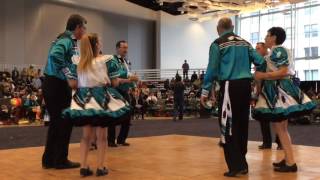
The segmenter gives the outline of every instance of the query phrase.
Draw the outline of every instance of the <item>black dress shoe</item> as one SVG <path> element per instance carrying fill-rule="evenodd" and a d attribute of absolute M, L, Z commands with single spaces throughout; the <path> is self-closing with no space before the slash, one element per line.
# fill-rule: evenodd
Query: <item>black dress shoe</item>
<path fill-rule="evenodd" d="M 99 167 L 96 172 L 96 176 L 104 176 L 108 174 L 109 173 L 108 168 L 107 170 L 105 166 L 103 169 L 99 169 Z"/>
<path fill-rule="evenodd" d="M 229 172 L 226 172 L 225 171 L 224 176 L 229 177 L 237 177 L 237 175 L 241 172 L 239 171 L 227 171 Z"/>
<path fill-rule="evenodd" d="M 290 166 L 289 167 L 286 163 L 285 165 L 278 167 L 274 168 L 274 171 L 279 172 L 297 172 L 298 169 L 296 164 L 294 164 Z"/>
<path fill-rule="evenodd" d="M 125 146 L 130 146 L 130 144 L 125 142 L 123 143 L 118 143 L 118 145 Z"/>
<path fill-rule="evenodd" d="M 279 162 L 271 164 L 275 167 L 280 167 L 286 165 L 286 163 L 285 159 L 284 159 Z"/>
<path fill-rule="evenodd" d="M 68 160 L 60 164 L 58 164 L 54 167 L 57 169 L 67 169 L 78 168 L 80 167 L 80 163 L 69 161 L 71 160 Z"/>
<path fill-rule="evenodd" d="M 117 144 L 113 143 L 108 143 L 108 146 L 111 147 L 118 147 Z"/>
<path fill-rule="evenodd" d="M 271 149 L 271 146 L 266 145 L 262 144 L 264 145 L 260 145 L 259 148 L 259 149 L 263 150 L 264 149 Z"/>
<path fill-rule="evenodd" d="M 242 175 L 245 175 L 249 173 L 249 170 L 247 169 L 242 169 L 244 170 L 240 170 L 240 172 L 238 172 Z"/>
<path fill-rule="evenodd" d="M 83 177 L 89 176 L 93 175 L 93 171 L 91 170 L 90 170 L 89 166 L 88 168 L 81 168 L 80 171 L 80 175 Z"/>
<path fill-rule="evenodd" d="M 56 167 L 52 164 L 46 164 L 42 163 L 42 168 L 45 169 L 49 169 L 54 168 Z"/>

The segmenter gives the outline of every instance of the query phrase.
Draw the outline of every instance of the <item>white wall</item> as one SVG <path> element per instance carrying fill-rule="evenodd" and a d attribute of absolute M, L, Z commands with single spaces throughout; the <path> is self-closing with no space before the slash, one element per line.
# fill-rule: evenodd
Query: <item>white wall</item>
<path fill-rule="evenodd" d="M 155 68 L 150 66 L 149 59 L 155 59 L 155 51 L 154 47 L 155 41 L 153 37 L 155 37 L 155 21 L 129 17 L 76 6 L 39 0 L 24 0 L 22 1 L 2 0 L 0 8 L 0 64 L 30 64 L 43 65 L 46 63 L 48 50 L 51 42 L 55 39 L 58 34 L 64 31 L 67 19 L 71 14 L 76 13 L 80 14 L 86 18 L 88 22 L 87 27 L 87 32 L 96 32 L 101 36 L 104 45 L 103 49 L 104 53 L 111 54 L 115 53 L 115 45 L 118 40 L 128 40 L 130 47 L 129 59 L 135 63 L 133 67 L 138 69 L 143 68 Z M 143 51 L 139 48 L 143 48 Z"/>
<path fill-rule="evenodd" d="M 160 18 L 160 25 L 161 23 L 160 32 L 160 63 L 161 69 L 168 69 L 181 68 L 181 67 L 185 58 L 188 61 L 190 68 L 205 68 L 207 67 L 209 51 L 210 44 L 218 37 L 216 29 L 217 20 L 212 20 L 204 22 L 198 22 L 190 21 L 187 16 L 173 16 L 162 12 Z"/>

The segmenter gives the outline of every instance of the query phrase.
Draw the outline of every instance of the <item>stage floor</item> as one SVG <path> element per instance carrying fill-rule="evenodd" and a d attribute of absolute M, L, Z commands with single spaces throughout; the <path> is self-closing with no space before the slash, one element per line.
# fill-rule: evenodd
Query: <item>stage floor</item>
<path fill-rule="evenodd" d="M 110 172 L 108 176 L 102 178 L 90 177 L 84 179 L 101 179 L 124 180 L 206 180 L 231 179 L 229 178 L 224 178 L 222 174 L 226 171 L 226 166 L 224 160 L 222 148 L 218 147 L 218 139 L 205 137 L 174 135 L 167 135 L 165 136 L 159 136 L 139 138 L 131 138 L 127 141 L 131 143 L 131 147 L 108 148 L 106 164 Z M 282 151 L 268 150 L 261 151 L 256 147 L 261 143 L 255 142 L 249 142 L 248 153 L 247 157 L 249 165 L 249 175 L 240 177 L 240 179 L 264 180 L 277 179 L 281 180 L 302 179 L 320 179 L 320 159 L 319 157 L 320 147 L 302 146 L 295 146 L 294 149 L 299 168 L 299 172 L 295 174 L 289 174 L 275 173 L 270 164 L 275 160 L 279 160 L 282 156 Z M 25 180 L 80 179 L 79 173 L 79 169 L 65 170 L 43 170 L 41 167 L 41 156 L 43 151 L 43 147 L 36 147 L 32 148 L 27 148 L 4 150 L 0 150 L 0 165 L 1 169 L 0 180 Z M 79 144 L 72 144 L 70 147 L 70 160 L 79 161 Z M 89 163 L 92 169 L 96 169 L 95 165 L 95 150 L 89 154 Z"/>

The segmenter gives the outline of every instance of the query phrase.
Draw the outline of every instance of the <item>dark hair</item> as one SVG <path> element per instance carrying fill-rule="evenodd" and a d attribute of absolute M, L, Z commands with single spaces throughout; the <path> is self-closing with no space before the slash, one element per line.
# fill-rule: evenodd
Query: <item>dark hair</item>
<path fill-rule="evenodd" d="M 71 15 L 68 19 L 66 27 L 66 30 L 73 31 L 75 30 L 78 25 L 80 26 L 84 26 L 82 25 L 87 24 L 87 22 L 85 18 L 77 14 L 72 14 L 74 15 Z"/>
<path fill-rule="evenodd" d="M 116 44 L 116 48 L 118 49 L 119 47 L 120 49 L 121 43 L 128 43 L 124 40 L 120 40 L 122 41 L 118 41 Z"/>
<path fill-rule="evenodd" d="M 265 43 L 263 42 L 258 42 L 255 44 L 265 46 Z"/>
<path fill-rule="evenodd" d="M 273 27 L 269 29 L 268 32 L 269 32 L 271 36 L 276 36 L 276 45 L 278 45 L 283 44 L 286 39 L 286 33 L 284 29 L 280 27 Z"/>
<path fill-rule="evenodd" d="M 179 76 L 176 77 L 176 82 L 179 82 L 183 79 Z"/>

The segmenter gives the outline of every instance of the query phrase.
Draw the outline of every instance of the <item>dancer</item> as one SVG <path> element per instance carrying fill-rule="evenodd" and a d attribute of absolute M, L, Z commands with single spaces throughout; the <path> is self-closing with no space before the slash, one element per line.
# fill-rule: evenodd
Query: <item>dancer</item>
<path fill-rule="evenodd" d="M 270 125 L 270 121 L 266 121 L 257 119 L 255 119 L 259 121 L 261 129 L 263 140 L 263 144 L 259 146 L 259 149 L 271 149 L 272 145 L 272 139 Z M 264 42 L 258 42 L 256 45 L 256 50 L 260 55 L 264 57 L 268 55 L 268 49 L 265 44 Z M 277 149 L 281 151 L 282 147 L 278 136 L 276 134 L 275 141 L 278 145 Z M 257 88 L 258 89 L 262 89 L 258 86 L 260 86 L 260 83 L 255 84 L 258 85 Z M 259 94 L 259 92 L 256 92 L 255 95 Z M 258 96 L 255 96 L 255 102 L 257 97 Z"/>
<path fill-rule="evenodd" d="M 229 170 L 228 172 L 224 173 L 224 176 L 233 177 L 239 174 L 248 174 L 248 165 L 246 159 L 248 135 L 249 111 L 249 106 L 251 94 L 251 84 L 252 76 L 250 66 L 253 61 L 259 71 L 266 64 L 262 56 L 258 55 L 251 45 L 240 37 L 233 33 L 233 29 L 234 27 L 230 18 L 223 18 L 219 20 L 217 29 L 220 37 L 213 42 L 210 48 L 209 57 L 209 62 L 205 76 L 201 99 L 202 106 L 205 106 L 210 91 L 216 80 L 220 82 L 220 88 L 219 117 L 221 121 L 221 140 L 223 144 L 225 157 Z M 212 92 L 212 97 L 215 97 L 214 92 Z"/>
<path fill-rule="evenodd" d="M 136 75 L 130 74 L 126 57 L 128 50 L 128 45 L 126 41 L 120 41 L 116 43 L 117 54 L 116 56 L 115 54 L 113 59 L 107 63 L 109 76 L 113 84 L 117 84 L 117 89 L 124 98 L 129 102 L 130 102 L 130 97 L 128 93 L 129 89 L 135 87 L 134 82 L 138 82 L 138 78 Z M 117 139 L 117 143 L 116 145 L 115 141 L 116 131 L 115 126 L 109 126 L 108 129 L 108 146 L 111 147 L 117 147 L 117 144 L 119 145 L 125 146 L 129 146 L 130 144 L 126 142 L 127 137 L 129 132 L 130 126 L 131 117 L 129 115 L 126 120 L 121 124 L 121 127 L 120 132 Z"/>
<path fill-rule="evenodd" d="M 288 130 L 288 118 L 308 113 L 316 107 L 316 104 L 312 101 L 296 86 L 295 86 L 290 78 L 290 76 L 294 75 L 293 61 L 288 50 L 284 47 L 282 45 L 286 39 L 286 34 L 284 29 L 280 27 L 273 27 L 268 30 L 268 34 L 265 38 L 265 43 L 268 48 L 270 48 L 270 52 L 266 58 L 267 64 L 267 68 L 265 73 L 261 72 L 255 72 L 255 80 L 263 80 L 262 88 L 255 107 L 254 113 L 254 117 L 260 120 L 270 121 L 273 122 L 273 127 L 278 135 L 284 151 L 285 156 L 284 159 L 277 163 L 273 163 L 274 170 L 280 172 L 296 172 L 298 168 L 294 159 L 291 140 Z"/>
<path fill-rule="evenodd" d="M 87 163 L 87 157 L 92 138 L 92 132 L 96 126 L 96 129 L 98 154 L 97 161 L 98 167 L 96 173 L 97 176 L 103 176 L 108 174 L 108 170 L 104 167 L 104 161 L 106 145 L 106 127 L 117 123 L 130 112 L 130 107 L 128 103 L 114 88 L 110 87 L 111 83 L 107 73 L 107 67 L 106 63 L 114 57 L 111 55 L 99 55 L 102 45 L 100 40 L 96 34 L 87 34 L 81 40 L 80 61 L 77 68 L 78 74 L 78 88 L 73 95 L 70 108 L 63 111 L 63 117 L 67 120 L 72 120 L 76 126 L 83 126 L 83 136 L 80 143 L 81 163 L 80 176 L 89 176 L 93 174 Z"/>
<path fill-rule="evenodd" d="M 71 99 L 71 88 L 76 88 L 77 84 L 77 79 L 73 61 L 78 58 L 79 51 L 77 45 L 77 40 L 80 40 L 86 29 L 85 27 L 86 21 L 81 15 L 71 15 L 68 20 L 65 32 L 59 35 L 56 41 L 53 42 L 49 52 L 48 59 L 44 73 L 45 77 L 42 88 L 43 90 L 44 100 L 50 117 L 50 121 L 48 131 L 45 149 L 42 159 L 42 167 L 46 169 L 49 168 L 63 169 L 70 168 L 78 168 L 81 164 L 72 162 L 68 160 L 68 150 L 71 132 L 72 132 L 72 122 L 63 120 L 61 116 L 61 112 L 70 105 Z"/>

